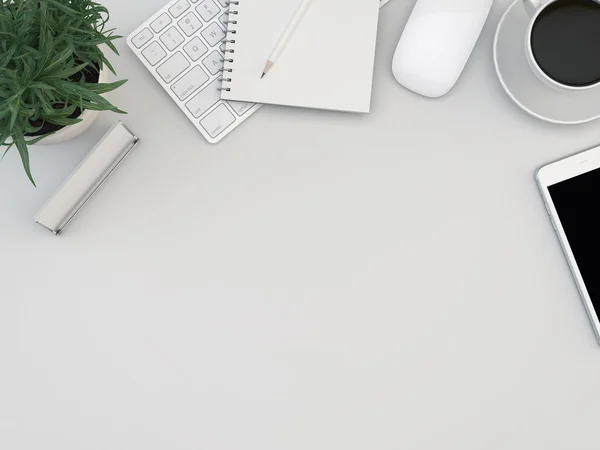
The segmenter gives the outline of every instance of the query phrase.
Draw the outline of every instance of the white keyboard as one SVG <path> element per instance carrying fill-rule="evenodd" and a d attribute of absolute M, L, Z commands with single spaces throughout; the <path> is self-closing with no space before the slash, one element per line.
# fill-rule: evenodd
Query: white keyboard
<path fill-rule="evenodd" d="M 220 100 L 220 92 L 223 63 L 224 40 L 226 36 L 229 0 L 173 0 L 128 36 L 127 44 L 210 144 L 218 142 L 261 107 L 257 104 Z"/>
<path fill-rule="evenodd" d="M 165 6 L 129 35 L 127 39 L 128 45 L 188 118 L 210 143 L 217 143 L 259 109 L 263 105 L 243 102 L 225 101 L 220 99 L 220 92 L 224 54 L 229 4 L 229 0 L 173 0 Z M 389 0 L 381 0 L 381 7 Z"/>

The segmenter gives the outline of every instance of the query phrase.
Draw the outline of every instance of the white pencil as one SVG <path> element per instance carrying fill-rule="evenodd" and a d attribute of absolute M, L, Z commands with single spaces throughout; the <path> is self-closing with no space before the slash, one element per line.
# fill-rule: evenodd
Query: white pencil
<path fill-rule="evenodd" d="M 275 49 L 269 59 L 263 71 L 261 78 L 265 76 L 273 66 L 278 58 L 285 49 L 292 36 L 305 14 L 313 0 L 303 0 L 290 23 L 280 39 Z"/>

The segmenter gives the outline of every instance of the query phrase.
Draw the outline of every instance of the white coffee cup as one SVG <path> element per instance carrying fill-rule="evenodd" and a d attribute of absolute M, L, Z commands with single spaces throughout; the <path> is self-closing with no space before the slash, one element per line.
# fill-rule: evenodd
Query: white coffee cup
<path fill-rule="evenodd" d="M 565 91 L 582 91 L 591 89 L 600 86 L 600 82 L 584 86 L 574 86 L 561 83 L 548 76 L 540 67 L 535 59 L 532 47 L 532 36 L 533 28 L 540 14 L 550 5 L 557 2 L 567 1 L 569 0 L 523 0 L 524 6 L 531 18 L 527 29 L 525 47 L 526 45 L 526 56 L 530 67 L 537 77 L 546 84 L 554 88 Z"/>

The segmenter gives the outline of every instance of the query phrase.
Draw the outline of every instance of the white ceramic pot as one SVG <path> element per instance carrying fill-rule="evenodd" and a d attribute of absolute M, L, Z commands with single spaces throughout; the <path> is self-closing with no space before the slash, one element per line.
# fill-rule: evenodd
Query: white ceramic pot
<path fill-rule="evenodd" d="M 82 121 L 76 124 L 65 127 L 39 141 L 36 145 L 55 145 L 72 139 L 82 134 L 87 131 L 97 118 L 100 111 L 95 111 L 85 110 L 80 117 Z M 99 73 L 99 83 L 103 83 L 107 81 L 108 76 L 106 67 Z"/>

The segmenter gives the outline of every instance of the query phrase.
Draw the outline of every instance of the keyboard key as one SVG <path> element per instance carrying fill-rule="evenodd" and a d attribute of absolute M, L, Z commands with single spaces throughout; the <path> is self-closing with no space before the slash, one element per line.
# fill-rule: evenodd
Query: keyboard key
<path fill-rule="evenodd" d="M 227 22 L 229 14 L 228 13 L 224 13 L 226 14 L 222 14 L 219 18 L 219 21 L 223 24 L 226 29 L 228 26 Z"/>
<path fill-rule="evenodd" d="M 174 27 L 172 27 L 160 37 L 160 39 L 170 52 L 183 43 L 185 39 L 181 33 Z"/>
<path fill-rule="evenodd" d="M 220 8 L 215 4 L 213 0 L 205 0 L 196 7 L 196 10 L 201 17 L 204 21 L 208 22 L 220 12 Z"/>
<path fill-rule="evenodd" d="M 232 101 L 228 101 L 229 104 L 239 117 L 240 116 L 241 116 L 249 110 L 255 105 L 254 103 L 240 102 Z"/>
<path fill-rule="evenodd" d="M 221 5 L 224 8 L 228 7 L 229 3 L 230 0 L 218 0 L 218 1 Z"/>
<path fill-rule="evenodd" d="M 168 55 L 158 42 L 155 41 L 143 50 L 142 54 L 147 61 L 153 66 L 154 66 L 165 58 Z"/>
<path fill-rule="evenodd" d="M 184 12 L 190 8 L 190 5 L 187 0 L 179 0 L 177 3 L 172 6 L 169 10 L 170 14 L 175 18 L 177 18 L 183 14 Z"/>
<path fill-rule="evenodd" d="M 213 47 L 221 42 L 225 37 L 225 33 L 221 27 L 215 22 L 213 22 L 203 31 L 201 33 L 210 46 Z"/>
<path fill-rule="evenodd" d="M 223 103 L 210 113 L 200 122 L 202 127 L 206 130 L 211 137 L 214 138 L 220 134 L 235 121 L 235 117 L 227 108 Z"/>
<path fill-rule="evenodd" d="M 157 68 L 157 73 L 162 77 L 165 82 L 169 83 L 172 81 L 187 69 L 191 65 L 181 52 L 177 52 L 167 60 L 167 61 Z"/>
<path fill-rule="evenodd" d="M 222 69 L 224 64 L 223 59 L 223 54 L 216 51 L 214 51 L 202 61 L 203 64 L 212 75 L 216 74 Z"/>
<path fill-rule="evenodd" d="M 209 80 L 209 76 L 204 71 L 201 67 L 197 66 L 190 71 L 173 84 L 171 88 L 181 101 L 187 98 Z"/>
<path fill-rule="evenodd" d="M 135 46 L 138 49 L 142 47 L 153 38 L 153 34 L 150 30 L 149 28 L 144 28 L 141 32 L 136 35 L 132 40 L 132 42 Z"/>
<path fill-rule="evenodd" d="M 162 15 L 157 18 L 153 23 L 152 21 L 151 28 L 153 29 L 155 33 L 159 33 L 160 32 L 168 26 L 172 21 L 168 14 L 164 13 Z"/>
<path fill-rule="evenodd" d="M 208 48 L 204 44 L 199 37 L 194 37 L 190 42 L 183 47 L 185 52 L 189 56 L 192 61 L 196 61 L 208 51 Z"/>
<path fill-rule="evenodd" d="M 192 35 L 199 30 L 202 26 L 201 22 L 194 13 L 190 12 L 184 18 L 178 22 L 179 26 L 184 32 L 188 36 Z"/>
<path fill-rule="evenodd" d="M 221 92 L 217 89 L 220 88 L 222 83 L 219 79 L 216 79 L 207 86 L 187 103 L 186 107 L 195 118 L 199 118 L 201 116 L 218 102 L 220 101 Z"/>

